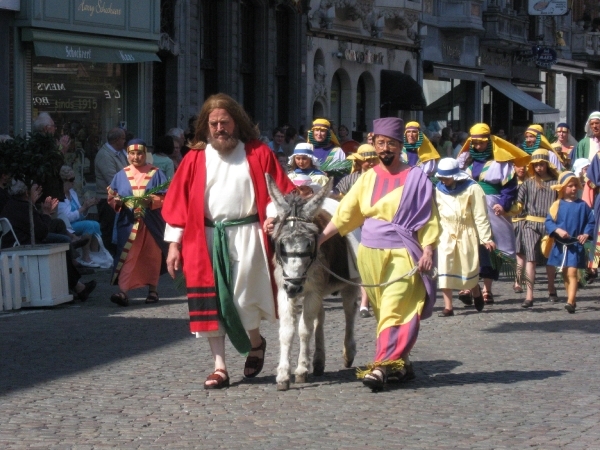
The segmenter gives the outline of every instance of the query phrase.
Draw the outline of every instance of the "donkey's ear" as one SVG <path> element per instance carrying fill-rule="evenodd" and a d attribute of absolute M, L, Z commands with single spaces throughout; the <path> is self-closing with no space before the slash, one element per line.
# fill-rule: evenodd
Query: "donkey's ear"
<path fill-rule="evenodd" d="M 285 200 L 283 195 L 277 186 L 270 174 L 266 173 L 265 175 L 268 192 L 275 207 L 277 211 L 277 215 L 280 217 L 284 215 L 286 210 L 288 206 Z"/>
<path fill-rule="evenodd" d="M 325 186 L 307 202 L 303 209 L 303 214 L 308 218 L 312 219 L 316 214 L 321 207 L 325 199 L 329 194 L 332 190 L 334 181 L 333 177 L 331 177 Z"/>

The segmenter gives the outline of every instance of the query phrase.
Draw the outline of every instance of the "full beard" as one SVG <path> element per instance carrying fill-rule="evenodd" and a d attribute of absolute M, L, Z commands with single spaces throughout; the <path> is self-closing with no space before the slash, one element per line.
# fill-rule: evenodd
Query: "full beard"
<path fill-rule="evenodd" d="M 231 135 L 225 131 L 221 131 L 216 133 L 208 139 L 209 143 L 216 150 L 220 153 L 225 154 L 231 153 L 235 148 L 239 142 L 237 138 L 233 135 Z M 226 140 L 219 139 L 220 136 L 225 136 Z"/>

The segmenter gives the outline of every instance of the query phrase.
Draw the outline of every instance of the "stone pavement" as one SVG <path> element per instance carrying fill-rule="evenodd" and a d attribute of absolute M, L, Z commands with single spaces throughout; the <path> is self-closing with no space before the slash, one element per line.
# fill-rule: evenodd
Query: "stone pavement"
<path fill-rule="evenodd" d="M 417 380 L 376 394 L 355 380 L 354 370 L 342 367 L 343 310 L 338 299 L 327 299 L 325 331 L 328 355 L 325 375 L 285 392 L 276 392 L 274 375 L 278 356 L 277 324 L 267 324 L 262 331 L 268 342 L 266 363 L 262 375 L 250 382 L 242 378 L 243 359 L 227 346 L 232 387 L 221 391 L 204 391 L 202 384 L 212 366 L 207 342 L 189 335 L 186 302 L 175 291 L 168 277 L 161 279 L 161 301 L 156 305 L 143 305 L 144 292 L 140 291 L 128 309 L 109 303 L 108 273 L 96 273 L 99 286 L 86 303 L 0 315 L 0 448 L 303 448 L 320 449 L 383 448 L 434 449 L 600 448 L 600 353 L 596 341 L 600 328 L 599 281 L 580 292 L 576 314 L 568 315 L 562 305 L 538 301 L 531 311 L 519 307 L 524 295 L 513 295 L 509 280 L 495 284 L 496 304 L 479 313 L 455 303 L 456 317 L 439 319 L 440 298 L 433 318 L 423 322 L 420 337 L 412 354 Z M 374 319 L 357 318 L 356 335 L 359 350 L 355 364 L 367 364 L 374 353 Z"/>

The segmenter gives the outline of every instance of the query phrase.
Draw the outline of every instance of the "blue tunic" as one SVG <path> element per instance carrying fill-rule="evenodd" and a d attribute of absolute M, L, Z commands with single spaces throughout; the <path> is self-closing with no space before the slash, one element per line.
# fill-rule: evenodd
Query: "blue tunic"
<path fill-rule="evenodd" d="M 567 253 L 563 267 L 569 267 L 586 268 L 586 264 L 587 260 L 584 246 L 577 242 L 576 237 L 582 234 L 588 234 L 592 240 L 595 227 L 594 213 L 591 209 L 584 201 L 578 199 L 571 202 L 560 200 L 556 221 L 548 214 L 545 223 L 547 233 L 555 239 L 547 264 L 551 266 L 559 266 L 563 265 L 563 244 L 569 244 L 566 248 Z M 561 239 L 554 232 L 558 227 L 568 232 L 571 237 L 565 241 Z"/>

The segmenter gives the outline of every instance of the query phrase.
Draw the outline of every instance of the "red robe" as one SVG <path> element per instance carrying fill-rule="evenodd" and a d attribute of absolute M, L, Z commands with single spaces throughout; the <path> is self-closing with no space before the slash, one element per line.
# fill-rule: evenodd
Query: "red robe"
<path fill-rule="evenodd" d="M 186 280 L 191 332 L 218 331 L 218 313 L 214 277 L 205 234 L 204 221 L 204 203 L 206 180 L 206 155 L 204 150 L 191 150 L 186 154 L 173 178 L 165 198 L 161 214 L 166 222 L 173 227 L 183 228 L 182 249 L 183 269 Z M 258 140 L 253 140 L 245 144 L 246 155 L 253 184 L 260 224 L 266 220 L 266 206 L 270 201 L 265 178 L 266 172 L 271 175 L 279 189 L 285 194 L 291 192 L 295 187 L 278 162 L 270 148 Z M 277 290 L 273 275 L 273 249 L 270 241 L 265 234 L 263 237 L 268 259 L 274 300 L 277 301 Z"/>

